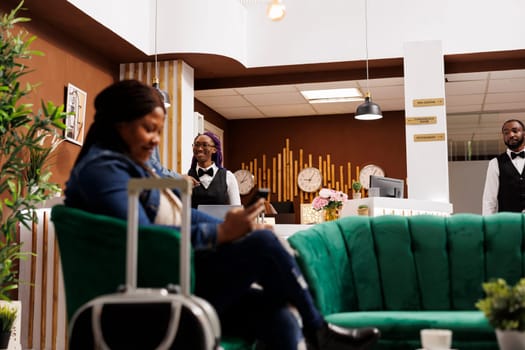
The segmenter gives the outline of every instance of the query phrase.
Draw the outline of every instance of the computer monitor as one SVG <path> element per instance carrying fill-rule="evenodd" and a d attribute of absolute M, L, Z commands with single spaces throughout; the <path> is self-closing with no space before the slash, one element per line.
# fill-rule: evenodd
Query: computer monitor
<path fill-rule="evenodd" d="M 382 176 L 370 175 L 370 188 L 374 187 L 375 188 L 379 188 L 379 197 L 403 198 L 404 188 L 404 180 L 400 179 L 390 178 Z"/>

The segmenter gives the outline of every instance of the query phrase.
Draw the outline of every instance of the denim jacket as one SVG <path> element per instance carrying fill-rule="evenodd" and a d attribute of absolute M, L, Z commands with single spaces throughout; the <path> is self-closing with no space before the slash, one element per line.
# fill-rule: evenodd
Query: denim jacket
<path fill-rule="evenodd" d="M 124 154 L 102 148 L 95 145 L 90 147 L 89 151 L 79 163 L 74 166 L 69 179 L 66 183 L 65 196 L 65 205 L 95 213 L 119 218 L 127 220 L 127 185 L 130 178 L 150 177 L 147 171 Z M 191 226 L 192 244 L 194 249 L 209 248 L 216 246 L 217 230 L 217 224 L 222 221 L 199 211 L 192 209 L 191 220 Z M 139 197 L 139 225 L 153 225 L 160 201 L 160 190 L 155 190 L 143 191 Z M 159 168 L 149 164 L 157 173 L 161 173 Z"/>

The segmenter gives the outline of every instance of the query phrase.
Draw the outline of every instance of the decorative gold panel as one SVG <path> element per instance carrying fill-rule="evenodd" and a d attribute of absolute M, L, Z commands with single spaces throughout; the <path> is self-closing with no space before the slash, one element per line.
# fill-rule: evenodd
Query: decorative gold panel
<path fill-rule="evenodd" d="M 241 164 L 241 169 L 246 169 L 254 174 L 256 186 L 270 188 L 270 195 L 278 198 L 268 198 L 272 201 L 293 201 L 299 195 L 299 203 L 311 203 L 317 192 L 308 193 L 300 190 L 297 185 L 297 176 L 300 171 L 307 167 L 316 167 L 321 171 L 323 178 L 322 183 L 322 187 L 342 191 L 348 194 L 351 192 L 351 188 L 352 180 L 359 179 L 359 166 L 355 166 L 355 173 L 352 175 L 352 165 L 350 161 L 345 164 L 334 164 L 331 159 L 331 155 L 327 154 L 323 156 L 319 155 L 314 162 L 314 157 L 311 153 L 305 154 L 303 149 L 295 150 L 291 148 L 290 139 L 286 138 L 281 152 L 274 155 L 262 154 L 260 158 L 255 158 Z"/>

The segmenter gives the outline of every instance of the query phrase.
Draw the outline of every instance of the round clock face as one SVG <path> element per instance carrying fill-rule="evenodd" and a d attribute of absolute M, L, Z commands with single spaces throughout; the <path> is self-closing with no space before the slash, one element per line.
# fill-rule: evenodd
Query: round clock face
<path fill-rule="evenodd" d="M 322 184 L 322 175 L 319 169 L 313 167 L 309 167 L 301 170 L 298 175 L 297 180 L 297 184 L 300 189 L 305 192 L 314 192 L 320 188 Z"/>
<path fill-rule="evenodd" d="M 359 179 L 359 180 L 365 189 L 369 189 L 370 179 L 370 175 L 382 176 L 386 176 L 382 168 L 378 166 L 373 164 L 370 164 L 363 167 L 360 172 Z"/>
<path fill-rule="evenodd" d="M 239 188 L 239 193 L 242 195 L 248 194 L 253 188 L 255 184 L 254 181 L 254 177 L 252 173 L 248 170 L 241 169 L 234 172 Z"/>

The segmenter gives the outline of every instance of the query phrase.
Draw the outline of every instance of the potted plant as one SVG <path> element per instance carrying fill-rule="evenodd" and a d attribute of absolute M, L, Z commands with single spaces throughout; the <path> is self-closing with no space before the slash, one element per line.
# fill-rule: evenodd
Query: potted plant
<path fill-rule="evenodd" d="M 61 131 L 65 129 L 63 121 L 66 115 L 63 111 L 63 106 L 56 107 L 52 102 L 41 103 L 41 110 L 35 114 L 32 110 L 32 104 L 24 103 L 22 99 L 27 97 L 34 89 L 35 85 L 29 84 L 22 85 L 20 78 L 30 72 L 27 61 L 34 55 L 41 55 L 41 52 L 31 50 L 30 45 L 36 38 L 23 30 L 14 31 L 14 24 L 29 21 L 29 18 L 16 17 L 23 4 L 23 0 L 16 8 L 1 16 L 0 21 L 0 199 L 0 271 L 0 299 L 11 300 L 10 292 L 18 286 L 18 266 L 16 261 L 26 255 L 20 252 L 21 243 L 16 241 L 17 226 L 21 224 L 29 228 L 31 223 L 38 219 L 31 211 L 40 203 L 54 195 L 59 189 L 58 185 L 49 181 L 50 175 L 49 166 L 46 162 L 57 143 L 49 144 L 53 137 L 61 138 Z"/>
<path fill-rule="evenodd" d="M 509 286 L 504 279 L 499 278 L 482 284 L 486 297 L 480 300 L 476 303 L 476 307 L 484 313 L 492 327 L 496 330 L 497 339 L 501 350 L 512 349 L 525 349 L 525 278 L 520 279 L 514 286 Z"/>
<path fill-rule="evenodd" d="M 358 215 L 363 216 L 368 216 L 369 214 L 369 209 L 368 205 L 365 205 L 363 204 L 358 206 L 357 211 Z"/>
<path fill-rule="evenodd" d="M 0 349 L 7 349 L 8 347 L 12 329 L 17 316 L 18 312 L 17 308 L 13 306 L 8 303 L 0 304 Z"/>
<path fill-rule="evenodd" d="M 361 198 L 361 193 L 362 185 L 359 181 L 355 181 L 355 179 L 352 183 L 353 197 L 353 199 L 357 199 Z"/>

